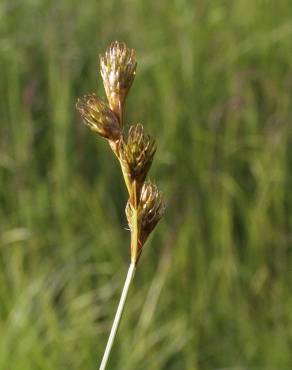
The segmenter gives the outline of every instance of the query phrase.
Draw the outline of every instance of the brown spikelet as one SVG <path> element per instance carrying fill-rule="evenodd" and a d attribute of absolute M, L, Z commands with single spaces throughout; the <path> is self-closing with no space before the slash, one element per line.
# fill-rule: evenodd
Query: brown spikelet
<path fill-rule="evenodd" d="M 157 148 L 154 140 L 151 136 L 145 133 L 143 125 L 139 123 L 131 126 L 129 130 L 128 136 L 126 141 L 121 141 L 120 146 L 120 158 L 123 165 L 131 181 L 135 181 L 139 184 L 143 183 L 151 166 L 156 149 Z"/>
<path fill-rule="evenodd" d="M 114 141 L 121 137 L 121 131 L 118 119 L 113 111 L 99 98 L 94 94 L 90 94 L 92 95 L 87 95 L 77 101 L 76 107 L 80 114 L 84 122 L 92 131 L 97 132 L 101 136 L 110 140 Z"/>
<path fill-rule="evenodd" d="M 163 201 L 160 193 L 156 185 L 155 185 L 149 181 L 144 184 L 142 188 L 140 197 L 140 201 L 138 209 L 139 218 L 141 219 L 141 232 L 140 239 L 142 244 L 144 244 L 148 237 L 155 227 L 163 215 L 165 211 L 165 205 Z"/>
<path fill-rule="evenodd" d="M 137 262 L 139 257 L 142 251 L 143 246 L 151 233 L 159 221 L 162 217 L 165 211 L 165 206 L 160 193 L 156 185 L 148 181 L 143 184 L 137 209 L 136 211 L 132 203 L 130 198 L 126 206 L 126 210 L 125 210 L 130 230 L 132 231 L 134 227 L 133 222 L 133 218 L 134 212 L 137 212 L 138 236 L 138 251 L 131 251 L 136 254 L 134 258 Z"/>
<path fill-rule="evenodd" d="M 104 54 L 100 55 L 101 71 L 104 86 L 110 107 L 116 114 L 120 115 L 126 97 L 135 77 L 137 64 L 134 50 L 127 48 L 126 43 L 115 41 L 109 46 Z"/>

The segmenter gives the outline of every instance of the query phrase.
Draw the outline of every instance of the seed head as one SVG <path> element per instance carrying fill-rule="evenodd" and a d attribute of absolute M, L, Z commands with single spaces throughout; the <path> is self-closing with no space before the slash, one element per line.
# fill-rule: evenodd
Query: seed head
<path fill-rule="evenodd" d="M 77 101 L 76 107 L 80 114 L 84 122 L 92 131 L 97 132 L 101 136 L 107 139 L 114 141 L 120 138 L 121 132 L 119 122 L 114 112 L 99 98 L 94 94 L 90 94 L 92 95 L 87 95 Z"/>
<path fill-rule="evenodd" d="M 122 164 L 131 180 L 131 181 L 136 180 L 138 184 L 142 184 L 144 181 L 152 163 L 153 157 L 155 153 L 156 149 L 156 145 L 154 140 L 147 134 L 146 134 L 142 125 L 143 124 L 137 124 L 131 126 L 129 130 L 128 137 L 126 142 L 121 141 L 120 148 L 120 152 Z"/>
<path fill-rule="evenodd" d="M 155 185 L 149 181 L 143 184 L 143 186 L 141 191 L 139 207 L 138 212 L 140 214 L 141 222 L 141 236 L 140 234 L 141 243 L 144 244 L 146 240 L 159 221 L 163 215 L 165 211 L 165 206 L 160 193 L 156 185 Z"/>
<path fill-rule="evenodd" d="M 148 237 L 155 227 L 163 215 L 165 210 L 165 206 L 160 193 L 156 185 L 148 181 L 144 183 L 141 191 L 140 198 L 137 211 L 138 225 L 138 237 L 140 248 L 144 245 Z M 129 200 L 126 207 L 126 214 L 130 230 L 134 229 L 132 223 L 133 217 L 133 206 Z"/>
<path fill-rule="evenodd" d="M 100 55 L 101 73 L 106 94 L 111 108 L 114 112 L 119 113 L 135 77 L 137 63 L 136 62 L 135 53 L 134 49 L 127 48 L 126 44 L 114 41 L 107 49 L 104 55 Z"/>

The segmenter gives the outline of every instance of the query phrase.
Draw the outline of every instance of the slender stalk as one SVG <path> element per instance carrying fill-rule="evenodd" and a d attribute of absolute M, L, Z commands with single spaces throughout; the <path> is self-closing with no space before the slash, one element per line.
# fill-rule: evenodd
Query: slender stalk
<path fill-rule="evenodd" d="M 120 160 L 120 162 L 121 168 L 124 180 L 130 197 L 132 189 L 131 185 L 131 182 L 129 181 L 129 177 L 123 165 Z"/>
<path fill-rule="evenodd" d="M 138 208 L 137 189 L 137 184 L 135 180 L 134 180 L 132 184 L 132 200 L 131 200 L 133 208 L 132 219 L 131 224 L 132 222 L 131 239 L 131 261 L 136 264 L 137 260 L 138 248 L 138 213 L 137 206 Z"/>
<path fill-rule="evenodd" d="M 128 293 L 131 282 L 133 279 L 136 268 L 135 264 L 131 263 L 129 267 L 127 275 L 122 292 L 118 307 L 115 316 L 111 330 L 106 347 L 104 353 L 99 370 L 105 370 L 108 360 L 113 344 L 119 325 L 124 308 L 124 307 Z"/>
<path fill-rule="evenodd" d="M 132 263 L 136 263 L 137 262 L 138 248 L 138 218 L 137 209 L 135 209 L 133 210 L 132 227 L 133 227 L 131 237 L 131 259 Z"/>

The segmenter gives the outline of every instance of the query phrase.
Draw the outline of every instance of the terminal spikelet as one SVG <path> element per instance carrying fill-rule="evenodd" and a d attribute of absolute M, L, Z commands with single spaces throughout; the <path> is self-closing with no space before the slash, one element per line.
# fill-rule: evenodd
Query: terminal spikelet
<path fill-rule="evenodd" d="M 111 108 L 117 115 L 121 116 L 122 112 L 122 106 L 123 106 L 127 95 L 131 87 L 135 77 L 137 64 L 135 54 L 135 50 L 127 48 L 126 43 L 115 41 L 109 46 L 104 54 L 100 55 L 101 73 L 106 94 Z"/>

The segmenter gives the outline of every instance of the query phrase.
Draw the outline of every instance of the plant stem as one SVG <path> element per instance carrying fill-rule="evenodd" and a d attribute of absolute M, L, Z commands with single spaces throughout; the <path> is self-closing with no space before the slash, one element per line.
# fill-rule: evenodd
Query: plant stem
<path fill-rule="evenodd" d="M 111 330 L 106 347 L 104 353 L 99 370 L 105 370 L 108 360 L 113 344 L 119 325 L 123 311 L 130 285 L 135 273 L 136 267 L 134 263 L 131 263 L 129 267 L 126 279 L 124 285 L 119 303 L 113 323 Z"/>
<path fill-rule="evenodd" d="M 138 226 L 137 209 L 133 209 L 132 222 L 132 226 L 131 245 L 131 263 L 132 263 L 136 264 L 137 260 L 138 252 Z"/>
<path fill-rule="evenodd" d="M 132 189 L 128 174 L 127 173 L 125 167 L 124 167 L 122 162 L 120 161 L 121 168 L 124 180 L 130 197 L 131 195 L 131 189 Z"/>
<path fill-rule="evenodd" d="M 131 201 L 133 206 L 132 221 L 131 220 L 132 225 L 131 236 L 131 262 L 135 264 L 137 263 L 138 249 L 138 208 L 137 185 L 136 181 L 134 179 L 132 186 L 132 197 Z"/>

